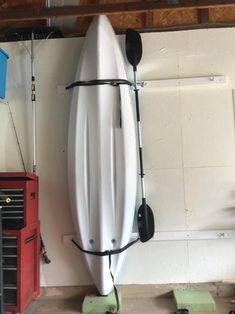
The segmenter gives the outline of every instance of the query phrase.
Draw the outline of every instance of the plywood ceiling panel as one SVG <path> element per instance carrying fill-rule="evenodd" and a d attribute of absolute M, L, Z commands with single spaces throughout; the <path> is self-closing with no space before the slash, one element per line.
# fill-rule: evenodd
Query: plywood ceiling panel
<path fill-rule="evenodd" d="M 128 28 L 141 29 L 142 29 L 146 27 L 146 21 L 145 14 L 143 13 L 137 13 L 135 14 L 124 14 L 112 15 L 108 16 L 114 29 L 118 30 L 118 32 L 122 32 L 122 30 L 124 30 Z M 92 19 L 92 17 L 79 17 L 76 22 L 76 26 L 77 34 L 84 34 L 89 26 Z"/>
<path fill-rule="evenodd" d="M 145 26 L 145 14 L 143 13 L 137 13 L 135 14 L 120 14 L 116 16 L 115 15 L 109 16 L 108 16 L 114 28 L 118 29 L 135 28 L 144 28 Z"/>
<path fill-rule="evenodd" d="M 210 21 L 213 22 L 234 22 L 235 20 L 235 7 L 233 8 L 217 8 L 211 9 L 209 10 L 210 14 Z"/>
<path fill-rule="evenodd" d="M 132 14 L 129 13 L 125 14 L 120 14 L 108 15 L 113 27 L 116 29 L 120 30 L 128 28 L 141 28 L 145 27 L 145 13 L 134 13 Z M 104 4 L 119 3 L 123 3 L 123 1 L 117 0 L 81 0 L 79 5 L 96 4 Z M 77 28 L 80 33 L 83 33 L 88 27 L 90 23 L 92 18 L 85 18 L 78 17 L 77 20 Z M 139 1 L 137 0 L 128 0 L 125 2 L 137 2 Z M 140 3 L 142 1 L 140 0 L 139 0 Z"/>
<path fill-rule="evenodd" d="M 174 11 L 170 10 L 166 11 L 157 11 L 153 13 L 153 26 L 158 27 L 165 26 L 188 25 L 196 24 L 198 21 L 198 14 L 196 9 L 191 9 L 189 10 L 182 10 Z"/>

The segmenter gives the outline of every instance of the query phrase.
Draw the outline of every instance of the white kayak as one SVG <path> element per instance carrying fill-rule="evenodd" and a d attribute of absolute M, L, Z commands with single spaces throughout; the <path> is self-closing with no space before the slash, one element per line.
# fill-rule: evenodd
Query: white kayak
<path fill-rule="evenodd" d="M 114 86 L 108 85 L 95 85 L 91 86 L 78 86 L 73 88 L 72 104 L 71 108 L 69 126 L 68 155 L 68 176 L 70 203 L 77 240 L 78 244 L 85 250 L 102 252 L 108 250 L 114 250 L 124 247 L 130 240 L 135 213 L 137 181 L 137 152 L 135 126 L 135 120 L 129 86 L 125 85 Z M 115 79 L 127 79 L 122 53 L 109 20 L 104 15 L 94 18 L 87 32 L 76 75 L 76 81 L 81 81 Z M 83 253 L 91 275 L 94 282 L 101 295 L 107 295 L 113 290 L 113 284 L 109 269 L 109 256 L 101 257 Z M 115 279 L 123 263 L 125 252 L 112 256 L 112 272 Z"/>

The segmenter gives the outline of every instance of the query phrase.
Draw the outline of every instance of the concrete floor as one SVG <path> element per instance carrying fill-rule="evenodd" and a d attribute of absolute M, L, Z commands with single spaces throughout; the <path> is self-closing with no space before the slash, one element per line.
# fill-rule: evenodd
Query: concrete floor
<path fill-rule="evenodd" d="M 175 307 L 174 303 L 173 298 L 167 297 L 157 297 L 155 298 L 127 298 L 122 300 L 122 311 L 120 311 L 120 314 L 133 314 L 131 313 L 140 314 L 170 314 L 174 313 Z M 73 297 L 74 298 L 62 299 L 52 299 L 40 298 L 35 301 L 30 306 L 23 314 L 75 314 L 83 313 L 81 311 L 82 299 Z M 210 313 L 219 314 L 228 314 L 231 309 L 235 309 L 235 305 L 230 305 L 231 298 L 214 298 L 217 306 L 217 311 Z M 195 314 L 206 314 L 206 312 L 198 312 Z"/>

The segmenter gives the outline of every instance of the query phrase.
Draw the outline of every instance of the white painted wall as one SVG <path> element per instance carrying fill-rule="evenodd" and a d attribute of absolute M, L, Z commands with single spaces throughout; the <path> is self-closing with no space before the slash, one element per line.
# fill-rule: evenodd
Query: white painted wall
<path fill-rule="evenodd" d="M 230 81 L 225 86 L 164 88 L 141 92 L 141 109 L 142 113 L 147 192 L 148 202 L 155 212 L 157 231 L 235 229 L 235 153 L 233 91 L 235 84 L 235 29 L 218 29 L 168 33 L 143 34 L 144 55 L 139 68 L 139 79 L 143 80 L 214 75 L 226 75 Z M 37 53 L 36 67 L 38 129 L 38 173 L 40 177 L 40 215 L 43 235 L 52 263 L 41 267 L 41 282 L 42 286 L 77 285 L 90 284 L 91 280 L 79 252 L 73 245 L 64 245 L 62 240 L 63 234 L 73 234 L 73 230 L 68 200 L 66 170 L 68 121 L 71 92 L 64 92 L 61 87 L 73 81 L 76 69 L 76 65 L 83 39 L 48 40 Z M 235 239 L 206 241 L 152 242 L 137 245 L 129 250 L 128 256 L 118 283 L 151 283 L 204 282 L 235 278 Z M 32 159 L 31 134 L 30 75 L 30 59 L 20 43 L 0 44 L 9 55 L 7 98 L 11 105 L 27 168 L 31 169 Z M 0 104 L 0 171 L 22 171 L 21 164 L 7 106 Z M 122 36 L 120 39 L 122 47 L 124 42 Z"/>

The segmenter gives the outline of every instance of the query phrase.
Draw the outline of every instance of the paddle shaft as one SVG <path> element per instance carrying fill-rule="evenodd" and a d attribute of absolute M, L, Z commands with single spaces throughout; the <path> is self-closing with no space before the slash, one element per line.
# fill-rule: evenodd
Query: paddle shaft
<path fill-rule="evenodd" d="M 140 169 L 141 186 L 142 198 L 142 203 L 146 209 L 146 200 L 145 191 L 144 172 L 144 165 L 143 167 L 144 162 L 143 155 L 142 136 L 140 120 L 140 115 L 139 96 L 139 91 L 137 83 L 136 68 L 133 67 L 134 77 L 134 85 L 135 99 L 136 109 L 137 129 L 137 133 L 139 149 L 139 153 Z"/>

